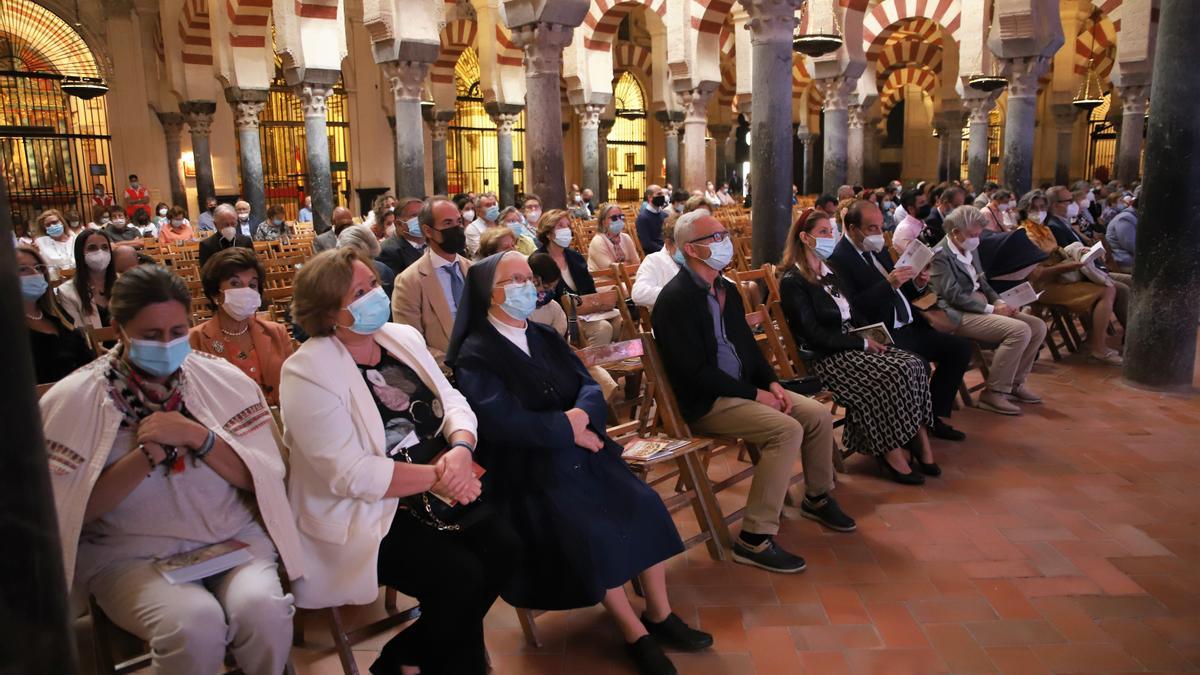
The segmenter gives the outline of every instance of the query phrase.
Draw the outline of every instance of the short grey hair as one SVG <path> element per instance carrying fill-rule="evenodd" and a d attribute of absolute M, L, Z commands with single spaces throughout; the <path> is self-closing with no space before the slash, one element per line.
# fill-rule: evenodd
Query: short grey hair
<path fill-rule="evenodd" d="M 223 216 L 235 221 L 237 220 L 237 213 L 234 207 L 225 203 L 221 203 L 216 206 L 213 213 L 214 222 L 215 221 Z"/>
<path fill-rule="evenodd" d="M 987 218 L 980 209 L 970 205 L 963 205 L 956 208 L 944 218 L 944 229 L 947 236 L 954 231 L 966 232 L 968 228 L 974 225 L 985 226 Z"/>
<path fill-rule="evenodd" d="M 1039 189 L 1034 189 L 1024 194 L 1018 201 L 1018 210 L 1023 214 L 1028 214 L 1033 208 L 1034 203 L 1038 198 L 1048 203 L 1048 199 L 1046 193 Z"/>
<path fill-rule="evenodd" d="M 339 248 L 348 246 L 356 248 L 372 259 L 380 255 L 381 247 L 378 240 L 368 225 L 360 225 L 347 226 L 337 237 L 337 244 Z"/>
<path fill-rule="evenodd" d="M 697 210 L 680 215 L 675 221 L 674 226 L 674 239 L 676 246 L 681 248 L 684 244 L 688 243 L 695 238 L 694 233 L 697 222 L 704 218 L 712 218 L 711 214 L 706 210 Z"/>
<path fill-rule="evenodd" d="M 1062 199 L 1067 198 L 1074 199 L 1074 195 L 1065 186 L 1057 185 L 1046 190 L 1046 196 L 1051 206 Z"/>

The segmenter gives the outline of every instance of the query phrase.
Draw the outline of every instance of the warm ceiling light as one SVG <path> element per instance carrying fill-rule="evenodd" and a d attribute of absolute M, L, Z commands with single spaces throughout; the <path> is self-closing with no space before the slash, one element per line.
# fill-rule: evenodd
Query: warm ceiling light
<path fill-rule="evenodd" d="M 69 95 L 85 100 L 89 100 L 103 95 L 108 92 L 108 85 L 100 78 L 73 76 L 63 76 L 60 85 L 61 90 Z"/>

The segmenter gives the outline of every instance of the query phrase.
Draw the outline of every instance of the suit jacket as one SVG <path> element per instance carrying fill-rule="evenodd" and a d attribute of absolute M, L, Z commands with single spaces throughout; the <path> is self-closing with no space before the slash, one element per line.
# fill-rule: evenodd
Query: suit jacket
<path fill-rule="evenodd" d="M 862 337 L 850 335 L 844 332 L 841 311 L 834 300 L 821 285 L 809 281 L 794 268 L 785 273 L 780 283 L 781 305 L 789 327 L 802 344 L 814 353 L 817 360 L 841 351 L 862 351 L 865 343 Z M 836 272 L 830 280 L 842 295 L 846 294 Z M 860 325 L 864 323 L 855 313 L 852 305 L 851 324 Z"/>
<path fill-rule="evenodd" d="M 426 247 L 416 248 L 403 238 L 398 236 L 390 236 L 385 239 L 381 246 L 381 251 L 377 259 L 392 269 L 397 276 L 422 256 Z"/>
<path fill-rule="evenodd" d="M 248 323 L 258 363 L 258 373 L 243 371 L 247 376 L 259 383 L 265 397 L 270 405 L 278 405 L 279 397 L 278 393 L 281 370 L 283 363 L 293 352 L 291 340 L 283 324 L 252 317 Z M 236 366 L 241 367 L 230 352 L 218 353 L 212 347 L 214 342 L 226 343 L 226 338 L 222 335 L 217 317 L 214 317 L 190 329 L 189 334 L 189 343 L 194 351 L 206 353 L 225 359 Z"/>
<path fill-rule="evenodd" d="M 431 258 L 433 251 L 428 246 L 423 255 L 396 278 L 392 298 L 392 317 L 394 322 L 409 325 L 422 334 L 430 350 L 440 362 L 448 348 L 454 324 L 454 317 L 448 304 L 441 284 Z M 470 262 L 462 256 L 456 257 L 466 289 L 466 275 Z"/>
<path fill-rule="evenodd" d="M 927 227 L 926 231 L 922 233 L 920 238 L 922 242 L 931 245 L 939 238 L 945 236 L 944 225 L 944 218 L 939 209 L 934 206 L 924 221 Z"/>
<path fill-rule="evenodd" d="M 733 378 L 718 367 L 717 346 L 713 322 L 706 299 L 709 290 L 697 284 L 688 269 L 680 269 L 679 273 L 663 288 L 654 307 L 652 318 L 654 335 L 662 347 L 662 358 L 668 379 L 673 387 L 685 420 L 693 421 L 707 415 L 718 397 L 733 397 L 755 400 L 758 389 L 764 389 L 777 380 L 775 372 L 762 354 L 745 319 L 745 310 L 737 288 L 724 277 L 718 276 L 716 282 L 725 289 L 725 301 L 722 316 L 727 338 L 733 346 L 741 363 L 741 379 Z"/>
<path fill-rule="evenodd" d="M 1055 216 L 1048 214 L 1045 223 L 1054 235 L 1059 247 L 1064 248 L 1072 243 L 1078 242 L 1083 243 L 1082 238 L 1078 236 L 1069 224 Z"/>
<path fill-rule="evenodd" d="M 836 247 L 828 262 L 837 275 L 842 290 L 847 295 L 852 307 L 868 323 L 882 323 L 892 332 L 897 312 L 895 290 L 883 275 L 860 255 L 848 237 L 843 237 Z M 911 280 L 903 284 L 899 289 L 910 302 L 920 295 Z M 893 262 L 886 252 L 870 253 L 889 273 L 893 270 Z M 914 321 L 921 320 L 918 313 L 909 308 Z"/>
<path fill-rule="evenodd" d="M 337 247 L 337 238 L 332 229 L 327 229 L 326 231 L 319 234 L 314 238 L 313 245 L 313 250 L 314 254 L 333 249 Z"/>
<path fill-rule="evenodd" d="M 223 249 L 235 247 L 240 247 L 253 249 L 253 242 L 251 238 L 241 234 L 235 235 L 235 239 L 232 245 L 225 240 L 218 233 L 203 239 L 199 245 L 198 251 L 199 265 L 202 268 L 209 257 Z"/>
<path fill-rule="evenodd" d="M 946 313 L 948 318 L 957 325 L 961 321 L 963 313 L 984 313 L 986 304 L 971 290 L 973 285 L 969 274 L 955 254 L 947 237 L 937 245 L 931 265 L 931 284 L 938 296 L 938 304 Z M 972 263 L 979 283 L 979 292 L 986 298 L 988 303 L 995 304 L 999 296 L 988 283 L 977 250 L 973 255 Z"/>

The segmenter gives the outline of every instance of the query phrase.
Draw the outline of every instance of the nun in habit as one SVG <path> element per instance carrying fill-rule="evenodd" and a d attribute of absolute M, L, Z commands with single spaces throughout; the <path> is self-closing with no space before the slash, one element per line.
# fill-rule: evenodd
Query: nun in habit
<path fill-rule="evenodd" d="M 527 320 L 537 300 L 536 281 L 523 255 L 512 252 L 495 254 L 471 266 L 445 361 L 455 370 L 457 385 L 478 416 L 477 462 L 488 470 L 482 479 L 489 501 L 513 524 L 524 544 L 514 577 L 501 596 L 514 607 L 557 610 L 603 604 L 619 626 L 631 658 L 642 673 L 675 673 L 661 646 L 693 651 L 711 647 L 712 636 L 689 627 L 671 610 L 667 596 L 664 562 L 684 550 L 676 528 L 659 495 L 632 473 L 621 458 L 622 447 L 605 435 L 607 408 L 600 389 L 564 339 L 549 327 Z M 646 610 L 639 618 L 624 591 L 624 584 L 637 575 L 646 595 Z"/>

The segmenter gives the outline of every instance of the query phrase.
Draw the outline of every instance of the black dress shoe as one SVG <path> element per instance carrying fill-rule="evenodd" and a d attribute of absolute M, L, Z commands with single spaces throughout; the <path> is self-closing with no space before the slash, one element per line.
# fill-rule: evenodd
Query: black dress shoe
<path fill-rule="evenodd" d="M 935 417 L 934 423 L 930 428 L 930 432 L 934 437 L 945 440 L 956 441 L 963 441 L 966 437 L 965 433 L 961 432 L 939 418 Z"/>
<path fill-rule="evenodd" d="M 732 550 L 732 557 L 734 562 L 757 567 L 773 572 L 782 573 L 798 573 L 803 571 L 806 566 L 804 559 L 781 548 L 775 544 L 773 537 L 769 537 L 758 545 L 752 545 L 747 542 L 739 535 L 734 542 Z"/>
<path fill-rule="evenodd" d="M 911 471 L 906 474 L 900 472 L 890 465 L 883 456 L 879 456 L 877 459 L 882 472 L 893 481 L 900 484 L 909 485 L 923 485 L 925 481 L 924 476 L 916 471 Z"/>
<path fill-rule="evenodd" d="M 943 473 L 937 463 L 925 463 L 914 457 L 912 466 L 926 476 L 937 477 Z"/>
<path fill-rule="evenodd" d="M 698 651 L 713 646 L 713 638 L 711 634 L 691 628 L 680 618 L 676 614 L 672 613 L 660 623 L 650 622 L 643 613 L 641 620 L 649 633 L 661 644 L 684 651 Z"/>
<path fill-rule="evenodd" d="M 638 672 L 642 675 L 676 675 L 676 669 L 653 636 L 645 635 L 632 644 L 626 644 L 627 653 L 634 662 Z"/>

